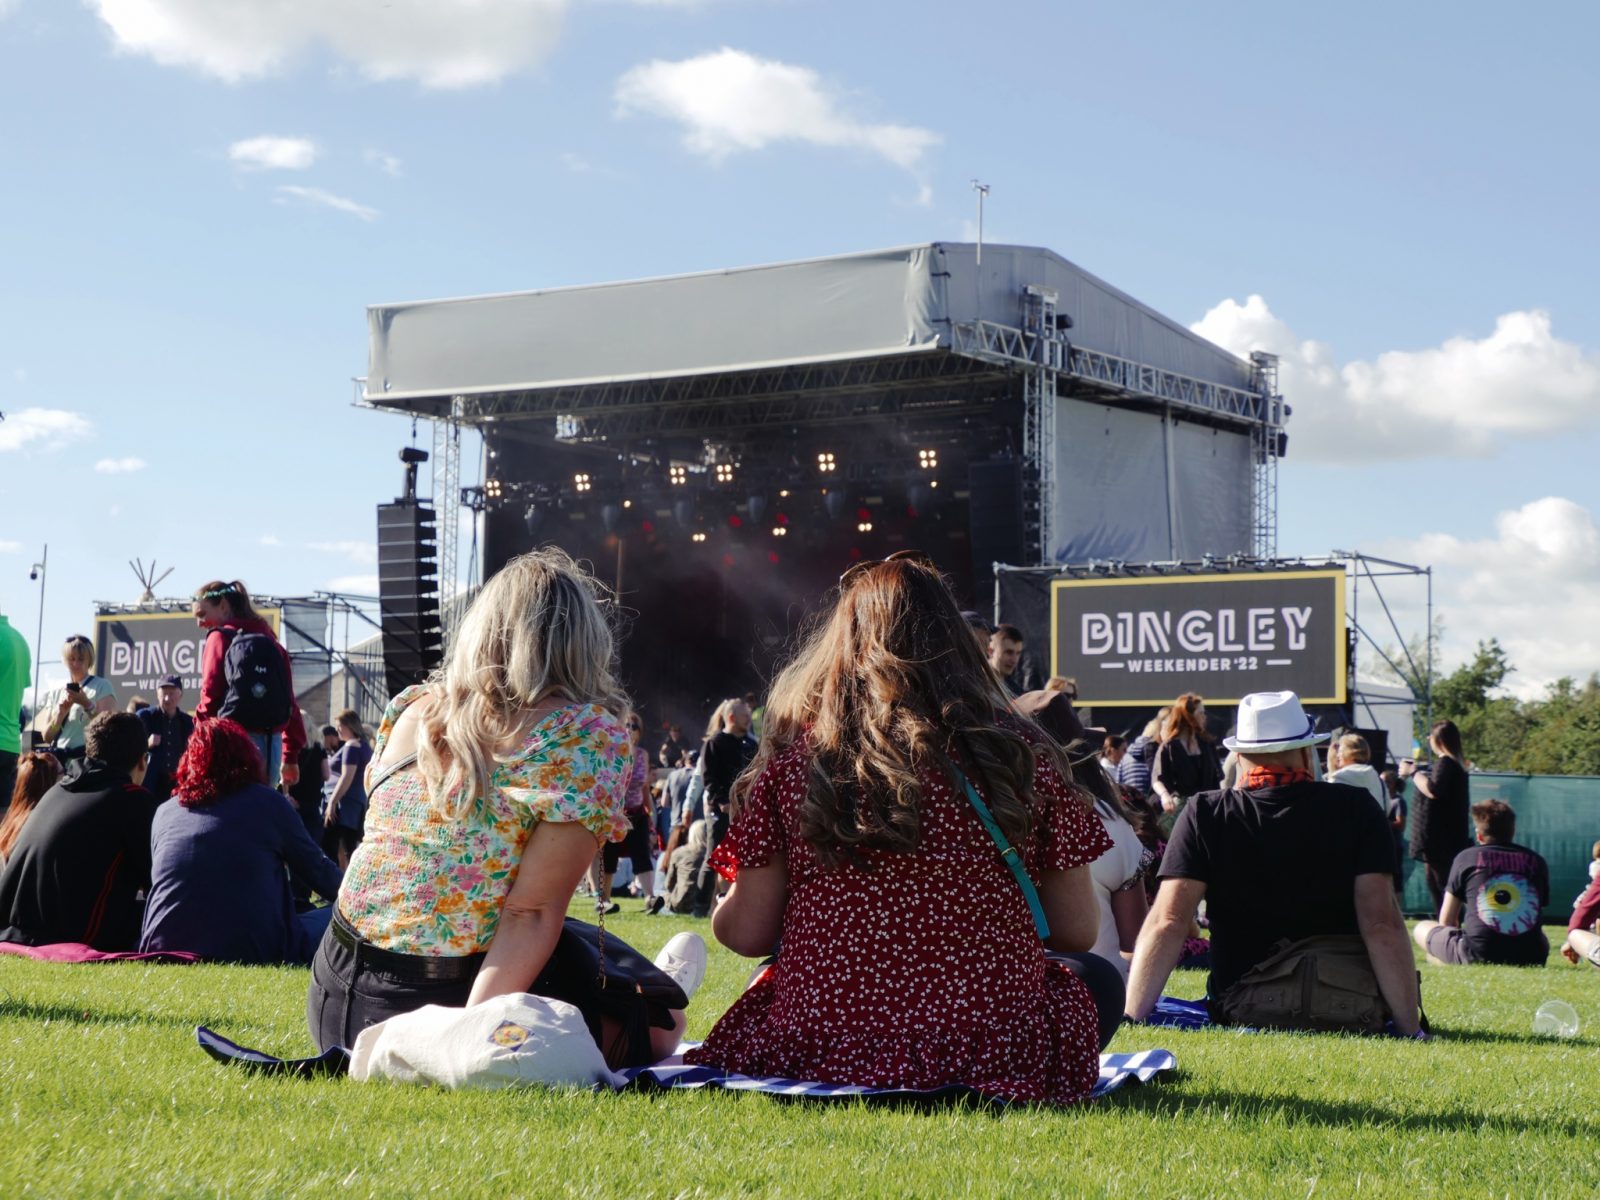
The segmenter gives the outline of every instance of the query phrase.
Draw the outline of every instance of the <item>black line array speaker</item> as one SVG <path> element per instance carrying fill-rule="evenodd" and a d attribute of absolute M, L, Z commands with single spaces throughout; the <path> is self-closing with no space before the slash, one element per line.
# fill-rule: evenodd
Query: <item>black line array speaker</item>
<path fill-rule="evenodd" d="M 380 614 L 386 686 L 391 697 L 406 687 L 423 681 L 443 659 L 436 538 L 436 518 L 434 510 L 410 500 L 378 505 L 378 559 Z"/>
<path fill-rule="evenodd" d="M 1014 459 L 998 459 L 970 463 L 968 472 L 970 545 L 972 549 L 975 593 L 981 606 L 993 581 L 993 564 L 1028 565 L 1023 523 L 1023 482 L 1021 461 Z"/>

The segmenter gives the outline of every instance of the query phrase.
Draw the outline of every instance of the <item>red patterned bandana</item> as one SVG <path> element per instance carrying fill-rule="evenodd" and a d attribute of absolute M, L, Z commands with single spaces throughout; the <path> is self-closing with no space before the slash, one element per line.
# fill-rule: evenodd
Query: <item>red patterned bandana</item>
<path fill-rule="evenodd" d="M 1241 780 L 1239 786 L 1245 790 L 1253 790 L 1262 788 L 1283 786 L 1299 782 L 1310 782 L 1313 778 L 1308 772 L 1302 769 L 1279 764 L 1256 764 L 1251 767 Z"/>

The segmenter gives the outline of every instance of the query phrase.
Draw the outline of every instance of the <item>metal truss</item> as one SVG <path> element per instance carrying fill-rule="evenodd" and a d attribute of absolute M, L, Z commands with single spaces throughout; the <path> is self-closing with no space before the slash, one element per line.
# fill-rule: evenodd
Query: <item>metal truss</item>
<path fill-rule="evenodd" d="M 1024 535 L 1041 563 L 1054 560 L 1053 520 L 1055 492 L 1056 434 L 1056 380 L 1059 369 L 1049 364 L 1059 360 L 1063 344 L 1056 331 L 1056 292 L 1032 286 L 1025 289 L 1024 304 L 1025 337 L 1029 338 L 1038 360 L 1024 376 L 1024 427 L 1023 431 L 1024 489 Z"/>
<path fill-rule="evenodd" d="M 441 611 L 448 611 L 458 590 L 457 570 L 461 499 L 460 476 L 460 423 L 457 417 L 461 397 L 454 397 L 450 416 L 433 420 L 432 481 L 432 502 L 436 515 L 439 558 L 439 590 Z M 451 631 L 447 627 L 444 632 L 447 642 Z"/>
<path fill-rule="evenodd" d="M 1278 463 L 1283 433 L 1284 405 L 1278 390 L 1278 356 L 1257 350 L 1251 354 L 1252 377 L 1263 405 L 1262 419 L 1251 427 L 1252 479 L 1252 552 L 1259 557 L 1270 558 L 1277 553 L 1278 501 Z"/>

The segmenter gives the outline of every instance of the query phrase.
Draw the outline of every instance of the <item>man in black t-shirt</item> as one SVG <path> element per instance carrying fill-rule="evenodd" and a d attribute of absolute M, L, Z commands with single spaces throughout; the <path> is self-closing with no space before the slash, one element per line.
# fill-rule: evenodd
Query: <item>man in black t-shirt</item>
<path fill-rule="evenodd" d="M 152 821 L 156 803 L 141 785 L 147 767 L 147 735 L 136 714 L 102 713 L 91 721 L 85 733 L 85 757 L 71 764 L 65 777 L 43 796 L 22 831 L 0 877 L 0 940 L 37 946 L 58 943 L 84 943 L 103 951 L 130 951 L 138 948 L 141 914 L 135 895 L 150 884 Z"/>
<path fill-rule="evenodd" d="M 1419 921 L 1413 936 L 1432 961 L 1443 966 L 1482 963 L 1543 966 L 1548 956 L 1549 943 L 1539 924 L 1541 911 L 1549 902 L 1548 866 L 1540 854 L 1515 844 L 1515 812 L 1508 804 L 1491 799 L 1470 808 L 1478 845 L 1459 852 L 1450 869 L 1438 921 Z"/>
<path fill-rule="evenodd" d="M 1136 1021 L 1149 1015 L 1179 957 L 1202 898 L 1206 901 L 1211 928 L 1211 971 L 1208 992 L 1214 1018 L 1224 1021 L 1228 990 L 1284 944 L 1318 936 L 1360 935 L 1397 1031 L 1412 1036 L 1420 1030 L 1417 981 L 1407 935 L 1392 890 L 1393 846 L 1385 815 L 1365 788 L 1314 782 L 1312 748 L 1329 735 L 1317 734 L 1293 692 L 1250 694 L 1240 704 L 1237 735 L 1224 743 L 1240 755 L 1240 787 L 1196 794 L 1179 815 L 1160 869 L 1161 888 L 1139 936 L 1130 973 L 1126 1014 Z"/>
<path fill-rule="evenodd" d="M 710 864 L 710 852 L 726 835 L 730 824 L 729 805 L 733 784 L 753 759 L 758 745 L 750 734 L 752 710 L 744 700 L 734 700 L 729 703 L 725 714 L 723 731 L 706 741 L 702 751 L 704 787 L 704 812 L 710 831 L 706 861 L 700 872 L 693 916 L 709 916 L 716 878 Z"/>

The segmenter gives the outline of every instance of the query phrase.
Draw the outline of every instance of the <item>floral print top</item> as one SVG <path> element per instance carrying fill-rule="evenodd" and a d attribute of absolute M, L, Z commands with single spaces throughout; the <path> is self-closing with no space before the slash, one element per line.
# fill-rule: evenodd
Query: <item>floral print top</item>
<path fill-rule="evenodd" d="M 526 843 L 538 821 L 580 822 L 602 841 L 620 841 L 630 829 L 622 808 L 635 753 L 622 721 L 593 704 L 572 704 L 556 709 L 530 729 L 521 748 L 496 769 L 489 795 L 478 798 L 461 821 L 443 816 L 429 803 L 424 782 L 415 765 L 373 777 L 364 840 L 352 857 L 339 894 L 338 909 L 362 936 L 379 948 L 409 955 L 451 957 L 484 952 L 495 934 L 503 902 L 515 879 Z M 425 691 L 416 685 L 393 698 L 380 725 L 373 751 L 377 763 L 400 714 Z"/>

